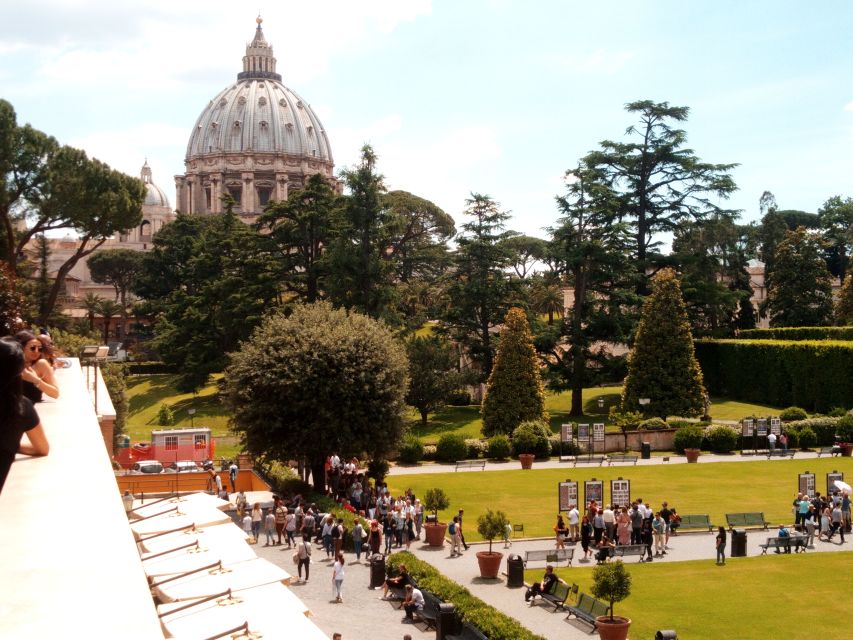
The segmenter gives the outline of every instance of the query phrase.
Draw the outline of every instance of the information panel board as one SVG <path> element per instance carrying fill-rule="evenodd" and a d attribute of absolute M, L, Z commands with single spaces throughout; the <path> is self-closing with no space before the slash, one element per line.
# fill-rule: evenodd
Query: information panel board
<path fill-rule="evenodd" d="M 561 425 L 561 441 L 564 443 L 570 443 L 573 438 L 573 423 L 565 423 Z"/>
<path fill-rule="evenodd" d="M 834 491 L 838 490 L 834 483 L 835 479 L 836 480 L 844 481 L 844 476 L 843 472 L 834 471 L 826 474 L 826 482 L 827 490 L 825 496 L 831 496 Z"/>
<path fill-rule="evenodd" d="M 742 435 L 745 437 L 752 437 L 754 434 L 754 423 L 752 419 L 744 419 L 742 422 Z"/>
<path fill-rule="evenodd" d="M 595 500 L 599 505 L 603 504 L 604 498 L 604 485 L 603 481 L 597 480 L 593 478 L 593 479 L 584 482 L 584 506 L 587 507 L 591 501 Z"/>
<path fill-rule="evenodd" d="M 778 436 L 781 435 L 781 420 L 778 418 L 772 418 L 770 422 L 770 432 Z"/>
<path fill-rule="evenodd" d="M 762 437 L 767 435 L 767 423 L 766 419 L 757 419 L 757 435 Z"/>
<path fill-rule="evenodd" d="M 800 493 L 809 496 L 810 498 L 814 497 L 816 488 L 816 475 L 813 473 L 806 472 L 798 474 L 798 493 Z"/>
<path fill-rule="evenodd" d="M 593 423 L 594 442 L 605 442 L 605 427 L 604 423 Z"/>
<path fill-rule="evenodd" d="M 568 479 L 564 482 L 558 482 L 558 508 L 559 512 L 566 512 L 570 510 L 574 504 L 576 507 L 578 503 L 578 482 L 569 480 Z"/>
<path fill-rule="evenodd" d="M 611 487 L 611 504 L 615 510 L 616 507 L 630 507 L 631 501 L 630 480 L 619 478 L 610 481 Z"/>
<path fill-rule="evenodd" d="M 590 438 L 589 424 L 578 424 L 578 434 L 577 436 L 579 441 L 588 442 Z"/>

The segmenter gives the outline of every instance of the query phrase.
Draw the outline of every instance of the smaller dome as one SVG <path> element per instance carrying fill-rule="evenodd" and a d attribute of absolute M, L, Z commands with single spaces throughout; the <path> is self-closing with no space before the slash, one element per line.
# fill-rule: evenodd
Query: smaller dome
<path fill-rule="evenodd" d="M 143 206 L 156 206 L 170 208 L 170 204 L 165 192 L 160 187 L 153 183 L 152 178 L 152 173 L 146 159 L 141 171 L 140 176 L 146 187 L 146 195 L 144 201 Z"/>

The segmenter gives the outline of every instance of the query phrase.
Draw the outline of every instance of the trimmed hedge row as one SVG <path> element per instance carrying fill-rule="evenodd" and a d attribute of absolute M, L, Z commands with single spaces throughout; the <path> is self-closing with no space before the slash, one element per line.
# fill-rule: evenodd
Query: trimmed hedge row
<path fill-rule="evenodd" d="M 793 341 L 812 340 L 853 340 L 853 327 L 784 327 L 764 329 L 753 329 L 743 330 L 738 333 L 738 339 L 769 340 L 789 340 Z"/>
<path fill-rule="evenodd" d="M 517 621 L 472 595 L 467 589 L 446 577 L 429 564 L 420 560 L 411 553 L 402 552 L 387 556 L 386 565 L 389 571 L 394 571 L 400 563 L 405 564 L 409 573 L 419 586 L 429 591 L 443 601 L 454 604 L 461 619 L 477 627 L 491 640 L 545 640 L 542 636 L 536 635 L 525 628 Z"/>
<path fill-rule="evenodd" d="M 729 340 L 697 340 L 695 344 L 696 354 L 703 372 L 706 388 L 713 394 L 750 402 L 780 406 L 796 405 L 812 412 L 826 412 L 836 407 L 853 408 L 853 342 L 831 341 Z"/>
<path fill-rule="evenodd" d="M 169 364 L 159 361 L 147 361 L 143 362 L 131 362 L 127 363 L 128 373 L 133 375 L 152 374 L 170 374 L 177 373 L 179 369 L 176 365 Z"/>

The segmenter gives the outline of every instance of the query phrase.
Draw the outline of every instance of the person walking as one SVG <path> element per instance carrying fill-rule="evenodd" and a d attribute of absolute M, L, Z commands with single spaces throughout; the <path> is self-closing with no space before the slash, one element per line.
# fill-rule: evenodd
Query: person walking
<path fill-rule="evenodd" d="M 568 514 L 569 522 L 569 534 L 571 542 L 575 543 L 579 540 L 580 536 L 579 526 L 580 522 L 580 513 L 575 504 L 571 504 Z"/>
<path fill-rule="evenodd" d="M 264 546 L 270 546 L 275 544 L 275 517 L 271 508 L 267 513 L 264 519 L 264 529 L 266 538 L 266 542 Z"/>
<path fill-rule="evenodd" d="M 255 502 L 251 513 L 252 525 L 252 534 L 256 541 L 259 541 L 260 532 L 263 519 L 263 514 L 260 503 Z"/>
<path fill-rule="evenodd" d="M 332 580 L 335 596 L 335 603 L 342 603 L 342 587 L 345 576 L 345 562 L 342 554 L 338 553 L 335 558 L 335 562 L 333 566 Z"/>
<path fill-rule="evenodd" d="M 239 469 L 235 461 L 232 461 L 229 467 L 229 477 L 232 488 L 232 493 L 236 492 L 236 483 Z"/>
<path fill-rule="evenodd" d="M 657 557 L 660 557 L 666 554 L 664 541 L 665 535 L 666 527 L 659 511 L 652 521 L 652 526 L 654 541 L 655 553 L 653 554 Z"/>
<path fill-rule="evenodd" d="M 716 565 L 725 565 L 725 550 L 727 534 L 725 529 L 723 526 L 719 526 L 717 535 L 715 539 L 716 543 Z"/>
<path fill-rule="evenodd" d="M 376 520 L 372 520 L 369 528 L 367 540 L 368 545 L 371 554 L 375 555 L 380 553 L 380 548 L 382 541 L 382 533 L 379 526 L 379 522 Z"/>
<path fill-rule="evenodd" d="M 617 516 L 617 545 L 627 545 L 631 543 L 631 520 L 626 507 L 622 507 Z"/>
<path fill-rule="evenodd" d="M 330 515 L 325 520 L 321 532 L 323 544 L 323 548 L 326 554 L 327 559 L 331 559 L 333 556 L 334 547 L 333 542 L 333 531 L 335 528 L 334 516 Z"/>
<path fill-rule="evenodd" d="M 366 533 L 361 523 L 360 519 L 357 518 L 352 532 L 354 551 L 356 555 L 356 561 L 360 563 L 360 558 L 362 551 L 362 546 Z"/>
<path fill-rule="evenodd" d="M 584 553 L 583 561 L 587 561 L 590 556 L 590 543 L 592 535 L 592 527 L 588 515 L 584 515 L 581 522 L 580 529 L 580 536 L 581 546 Z"/>
<path fill-rule="evenodd" d="M 452 521 L 448 527 L 448 531 L 451 537 L 451 557 L 454 557 L 462 555 L 461 547 L 462 541 L 458 516 L 454 516 Z"/>
<path fill-rule="evenodd" d="M 458 515 L 458 525 L 457 529 L 462 545 L 467 552 L 468 546 L 465 540 L 464 533 L 463 524 L 463 520 L 464 510 L 459 508 Z"/>
<path fill-rule="evenodd" d="M 275 528 L 277 535 L 277 540 L 276 545 L 282 545 L 282 534 L 285 524 L 288 511 L 279 497 L 275 499 L 274 516 Z"/>
<path fill-rule="evenodd" d="M 290 512 L 285 515 L 285 525 L 284 529 L 287 539 L 287 548 L 290 548 L 296 544 L 294 536 L 296 531 L 297 517 L 296 513 Z"/>
<path fill-rule="evenodd" d="M 558 515 L 556 525 L 553 527 L 556 535 L 556 549 L 565 549 L 565 541 L 568 535 L 568 530 L 563 519 L 562 515 Z"/>
<path fill-rule="evenodd" d="M 302 581 L 302 569 L 305 568 L 305 578 L 304 582 L 308 583 L 309 577 L 312 549 L 311 551 L 310 538 L 307 536 L 303 536 L 301 541 L 297 546 L 296 552 L 297 556 L 298 572 L 299 580 Z"/>

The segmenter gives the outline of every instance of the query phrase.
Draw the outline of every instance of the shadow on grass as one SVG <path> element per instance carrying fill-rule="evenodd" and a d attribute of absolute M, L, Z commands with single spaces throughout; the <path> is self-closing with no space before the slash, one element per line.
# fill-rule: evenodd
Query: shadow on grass
<path fill-rule="evenodd" d="M 128 382 L 129 408 L 130 414 L 138 413 L 152 406 L 161 404 L 168 398 L 174 394 L 173 376 L 165 374 L 160 374 L 141 377 L 130 376 Z M 134 389 L 147 384 L 149 388 L 145 391 L 137 394 Z"/>

